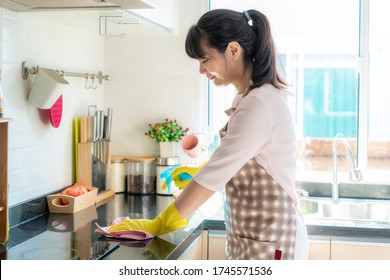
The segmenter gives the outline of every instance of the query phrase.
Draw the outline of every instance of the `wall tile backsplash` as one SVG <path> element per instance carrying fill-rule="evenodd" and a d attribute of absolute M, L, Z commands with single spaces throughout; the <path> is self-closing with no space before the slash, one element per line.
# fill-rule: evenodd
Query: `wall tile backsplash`
<path fill-rule="evenodd" d="M 137 32 L 131 33 L 133 26 L 123 28 L 130 28 L 129 35 L 124 38 L 111 37 L 99 35 L 97 28 L 89 30 L 76 27 L 85 24 L 78 18 L 72 18 L 71 13 L 60 12 L 63 21 L 52 21 L 33 13 L 16 13 L 2 8 L 2 55 L 3 89 L 5 101 L 5 116 L 14 119 L 10 124 L 9 141 L 9 206 L 13 206 L 61 189 L 74 183 L 75 178 L 74 169 L 72 120 L 76 117 L 87 113 L 88 105 L 97 105 L 99 109 L 113 108 L 112 153 L 116 155 L 158 155 L 158 145 L 144 135 L 148 124 L 166 117 L 178 119 L 182 124 L 189 127 L 195 132 L 201 131 L 204 127 L 207 109 L 206 80 L 199 75 L 197 62 L 187 57 L 184 50 L 185 35 L 188 29 L 204 11 L 206 1 L 193 1 L 190 5 L 177 0 L 179 7 L 179 25 L 174 31 L 161 30 L 156 26 L 151 26 L 148 33 Z M 41 111 L 27 101 L 28 94 L 35 77 L 30 74 L 27 80 L 23 80 L 21 74 L 21 64 L 25 60 L 28 67 L 37 66 L 82 73 L 96 73 L 100 71 L 110 76 L 109 81 L 105 81 L 94 90 L 85 88 L 85 78 L 65 76 L 69 83 L 63 94 L 64 109 L 61 123 L 59 128 L 52 127 L 45 112 Z M 185 162 L 185 155 L 180 154 Z"/>
<path fill-rule="evenodd" d="M 6 103 L 5 116 L 14 119 L 10 124 L 9 141 L 9 202 L 10 206 L 53 192 L 73 183 L 74 178 L 72 148 L 72 119 L 86 113 L 89 103 L 103 107 L 104 87 L 99 87 L 95 90 L 88 90 L 84 88 L 84 78 L 70 77 L 65 77 L 70 83 L 63 92 L 63 112 L 61 124 L 58 128 L 52 127 L 45 111 L 41 111 L 27 101 L 28 93 L 36 76 L 30 74 L 27 80 L 22 79 L 22 62 L 26 61 L 28 67 L 37 66 L 76 72 L 95 71 L 104 70 L 104 38 L 95 34 L 39 18 L 32 13 L 16 13 L 2 8 L 2 54 L 3 88 Z"/>

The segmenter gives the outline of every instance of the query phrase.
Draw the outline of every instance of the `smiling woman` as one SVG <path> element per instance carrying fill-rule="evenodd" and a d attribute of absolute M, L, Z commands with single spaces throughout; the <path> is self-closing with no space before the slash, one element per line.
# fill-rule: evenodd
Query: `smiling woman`
<path fill-rule="evenodd" d="M 318 178 L 330 181 L 332 168 L 332 145 L 334 136 L 339 133 L 344 135 L 352 145 L 353 153 L 357 155 L 359 168 L 364 170 L 366 180 L 372 176 L 374 181 L 388 181 L 390 177 L 390 131 L 384 127 L 385 123 L 381 119 L 389 117 L 390 111 L 385 108 L 386 77 L 389 73 L 388 65 L 384 65 L 384 61 L 388 61 L 390 39 L 384 29 L 389 19 L 384 14 L 389 5 L 386 1 L 349 0 L 345 1 L 317 1 L 314 7 L 311 0 L 287 1 L 257 0 L 230 1 L 212 0 L 210 4 L 211 9 L 228 8 L 239 11 L 254 8 L 264 12 L 268 15 L 278 51 L 279 66 L 283 71 L 294 95 L 289 102 L 295 116 L 297 139 L 298 178 L 304 180 L 314 172 Z M 228 95 L 213 83 L 209 83 L 210 117 L 210 127 L 216 131 L 225 124 L 226 118 L 219 113 L 228 107 L 234 95 L 234 88 Z M 341 158 L 340 170 L 348 170 L 348 161 Z M 328 20 L 331 13 L 332 21 Z M 289 13 L 290 9 L 296 12 Z"/>

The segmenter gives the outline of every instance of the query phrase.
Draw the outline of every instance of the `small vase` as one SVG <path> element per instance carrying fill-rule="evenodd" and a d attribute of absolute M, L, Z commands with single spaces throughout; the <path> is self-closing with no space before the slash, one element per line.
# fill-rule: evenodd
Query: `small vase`
<path fill-rule="evenodd" d="M 159 142 L 160 148 L 160 157 L 165 158 L 175 157 L 176 153 L 176 149 L 175 142 Z"/>

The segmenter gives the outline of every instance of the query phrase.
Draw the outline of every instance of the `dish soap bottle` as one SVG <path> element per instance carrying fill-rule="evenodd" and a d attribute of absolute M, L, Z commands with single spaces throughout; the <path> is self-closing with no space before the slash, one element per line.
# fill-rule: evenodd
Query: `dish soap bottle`
<path fill-rule="evenodd" d="M 0 118 L 3 118 L 4 112 L 4 101 L 2 91 L 2 86 L 1 88 L 2 82 L 2 74 L 0 70 Z"/>

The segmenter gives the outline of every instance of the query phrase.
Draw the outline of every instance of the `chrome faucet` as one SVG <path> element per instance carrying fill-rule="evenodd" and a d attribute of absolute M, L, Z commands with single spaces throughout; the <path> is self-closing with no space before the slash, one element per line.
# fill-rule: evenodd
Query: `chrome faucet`
<path fill-rule="evenodd" d="M 362 180 L 362 177 L 361 172 L 356 166 L 355 160 L 353 155 L 352 150 L 348 142 L 343 138 L 339 135 L 336 135 L 333 142 L 333 172 L 332 195 L 332 199 L 333 203 L 338 203 L 339 201 L 339 186 L 337 178 L 337 149 L 339 144 L 344 144 L 347 152 L 347 157 L 349 160 L 351 164 L 351 168 L 349 171 L 349 178 L 351 182 L 357 182 Z"/>

